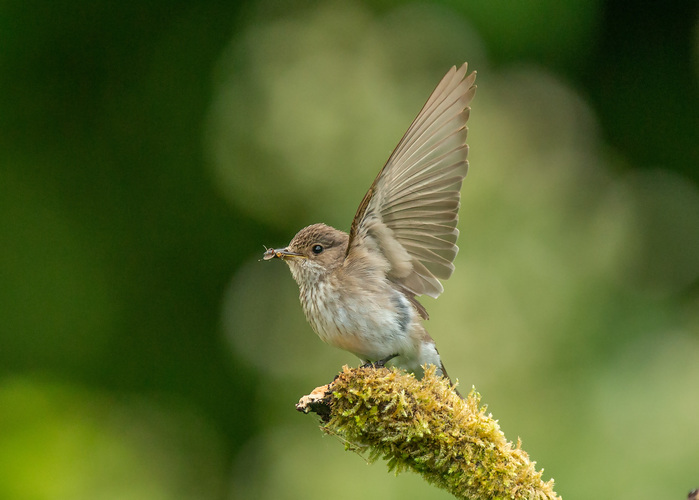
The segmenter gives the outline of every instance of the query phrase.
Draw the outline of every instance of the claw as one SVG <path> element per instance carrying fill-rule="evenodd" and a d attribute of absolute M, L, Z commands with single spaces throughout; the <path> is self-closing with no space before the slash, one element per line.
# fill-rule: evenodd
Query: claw
<path fill-rule="evenodd" d="M 400 355 L 396 353 L 388 356 L 385 358 L 375 361 L 376 362 L 369 361 L 362 365 L 361 368 L 384 368 L 386 364 L 391 360 Z"/>

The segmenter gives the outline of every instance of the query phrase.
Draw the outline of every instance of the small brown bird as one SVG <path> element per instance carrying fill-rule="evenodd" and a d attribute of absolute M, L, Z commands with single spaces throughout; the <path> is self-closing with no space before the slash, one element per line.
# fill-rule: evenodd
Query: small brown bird
<path fill-rule="evenodd" d="M 433 340 L 420 322 L 429 315 L 415 297 L 423 294 L 437 298 L 444 290 L 439 280 L 447 280 L 454 271 L 453 261 L 458 251 L 456 226 L 460 204 L 460 189 L 468 168 L 466 140 L 470 103 L 475 93 L 475 71 L 468 75 L 466 62 L 460 68 L 452 67 L 438 85 L 381 170 L 359 206 L 348 234 L 324 224 L 314 224 L 299 231 L 286 248 L 267 249 L 263 260 L 279 258 L 287 263 L 300 289 L 300 299 L 306 318 L 323 341 L 353 353 L 365 363 L 383 364 L 396 357 L 394 364 L 419 374 L 423 365 L 435 364 L 438 373 L 448 377 Z"/>

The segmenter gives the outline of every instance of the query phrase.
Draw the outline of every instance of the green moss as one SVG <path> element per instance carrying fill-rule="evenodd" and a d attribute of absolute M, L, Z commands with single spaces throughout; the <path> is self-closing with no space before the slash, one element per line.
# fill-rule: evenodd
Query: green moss
<path fill-rule="evenodd" d="M 421 380 L 395 369 L 379 369 L 369 368 L 345 369 L 329 387 L 330 391 L 323 400 L 330 406 L 330 413 L 322 427 L 326 432 L 341 436 L 354 450 L 364 450 L 370 460 L 386 459 L 390 470 L 397 472 L 412 470 L 420 474 L 429 482 L 452 493 L 458 498 L 481 499 L 560 499 L 553 490 L 553 480 L 544 483 L 541 471 L 537 471 L 519 442 L 515 445 L 507 441 L 498 424 L 480 403 L 480 395 L 473 390 L 462 400 L 445 379 L 435 376 L 434 369 L 428 369 Z"/>

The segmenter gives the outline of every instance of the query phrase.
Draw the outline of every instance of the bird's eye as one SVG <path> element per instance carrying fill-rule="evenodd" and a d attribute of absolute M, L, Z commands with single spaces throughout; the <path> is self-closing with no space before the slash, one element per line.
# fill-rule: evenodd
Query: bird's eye
<path fill-rule="evenodd" d="M 312 250 L 315 255 L 320 254 L 323 250 L 323 246 L 319 244 L 317 244 L 312 247 Z"/>

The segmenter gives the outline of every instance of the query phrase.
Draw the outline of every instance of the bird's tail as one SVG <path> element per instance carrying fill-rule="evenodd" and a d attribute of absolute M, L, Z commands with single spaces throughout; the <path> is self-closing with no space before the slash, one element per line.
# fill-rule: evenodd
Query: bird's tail
<path fill-rule="evenodd" d="M 461 399 L 465 399 L 464 398 L 461 394 L 456 387 L 456 386 L 452 380 L 449 376 L 444 366 L 443 361 L 442 363 L 440 359 L 440 368 L 443 376 L 448 380 L 454 391 Z"/>

